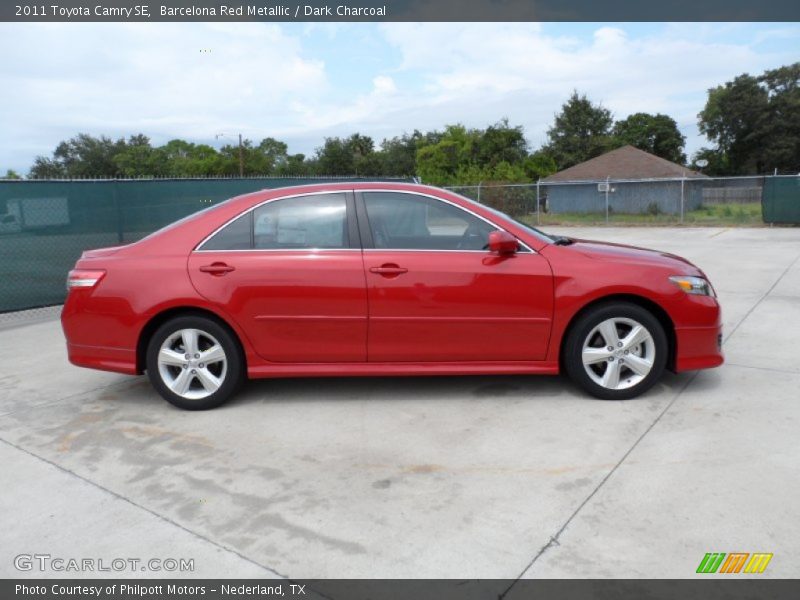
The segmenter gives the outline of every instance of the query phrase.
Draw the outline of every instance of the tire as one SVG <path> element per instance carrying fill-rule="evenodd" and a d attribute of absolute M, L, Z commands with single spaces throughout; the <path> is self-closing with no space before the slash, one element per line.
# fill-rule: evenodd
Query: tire
<path fill-rule="evenodd" d="M 187 410 L 205 410 L 217 407 L 227 401 L 240 387 L 245 377 L 245 363 L 238 342 L 229 330 L 215 321 L 204 316 L 188 315 L 174 318 L 159 327 L 148 342 L 146 357 L 147 373 L 152 385 L 161 396 L 176 407 Z M 192 352 L 187 353 L 187 345 Z"/>
<path fill-rule="evenodd" d="M 598 304 L 581 316 L 571 329 L 566 339 L 562 356 L 566 372 L 577 385 L 596 398 L 608 400 L 622 400 L 636 397 L 648 390 L 661 378 L 666 365 L 669 348 L 664 328 L 651 312 L 635 304 L 620 302 Z"/>

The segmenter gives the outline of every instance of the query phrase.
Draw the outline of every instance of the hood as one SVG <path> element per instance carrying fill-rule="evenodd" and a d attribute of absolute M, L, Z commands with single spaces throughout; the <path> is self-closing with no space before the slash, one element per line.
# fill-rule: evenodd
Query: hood
<path fill-rule="evenodd" d="M 657 266 L 670 267 L 680 269 L 680 272 L 688 274 L 701 274 L 700 270 L 693 264 L 685 258 L 673 254 L 645 248 L 613 243 L 588 240 L 574 239 L 574 243 L 563 248 L 579 253 L 589 258 L 604 261 L 625 263 L 650 264 Z"/>

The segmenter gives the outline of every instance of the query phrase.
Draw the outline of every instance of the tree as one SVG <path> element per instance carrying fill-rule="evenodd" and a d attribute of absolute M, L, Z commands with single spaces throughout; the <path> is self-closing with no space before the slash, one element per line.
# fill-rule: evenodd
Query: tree
<path fill-rule="evenodd" d="M 258 163 L 255 167 L 255 172 L 263 174 L 273 174 L 283 165 L 288 161 L 288 147 L 286 143 L 271 137 L 262 139 L 256 149 L 258 159 Z"/>
<path fill-rule="evenodd" d="M 113 158 L 117 173 L 124 177 L 156 177 L 166 175 L 167 164 L 162 150 L 153 148 L 148 137 L 142 134 L 131 136 L 125 145 Z"/>
<path fill-rule="evenodd" d="M 762 172 L 765 167 L 762 151 L 765 142 L 763 124 L 768 108 L 769 98 L 766 90 L 760 86 L 757 79 L 747 74 L 736 77 L 733 81 L 709 90 L 706 105 L 699 115 L 699 130 L 717 145 L 716 150 L 726 158 L 731 174 L 742 174 L 750 172 Z"/>
<path fill-rule="evenodd" d="M 383 140 L 381 147 L 378 153 L 381 165 L 381 174 L 387 176 L 412 176 L 416 174 L 416 156 L 418 148 L 426 143 L 427 137 L 419 131 L 415 129 L 412 134 L 405 133 L 401 136 Z"/>
<path fill-rule="evenodd" d="M 769 98 L 767 115 L 764 126 L 764 138 L 767 142 L 763 149 L 763 160 L 767 168 L 792 173 L 800 173 L 800 62 L 790 65 L 767 71 L 759 78 L 759 83 L 766 89 Z"/>
<path fill-rule="evenodd" d="M 171 177 L 199 177 L 219 175 L 221 170 L 221 160 L 217 151 L 209 145 L 191 143 L 184 140 L 175 139 L 158 148 L 162 154 L 165 165 L 165 175 Z M 238 161 L 236 173 L 238 175 Z"/>
<path fill-rule="evenodd" d="M 636 113 L 614 124 L 613 135 L 620 144 L 628 144 L 670 161 L 685 165 L 686 157 L 683 151 L 686 138 L 679 131 L 676 121 L 666 115 L 660 114 Z"/>
<path fill-rule="evenodd" d="M 611 112 L 600 105 L 594 105 L 586 96 L 574 91 L 570 98 L 562 107 L 561 112 L 556 115 L 553 126 L 548 130 L 548 143 L 544 149 L 555 159 L 559 169 L 564 169 L 597 156 L 618 146 L 610 133 L 613 121 Z"/>
<path fill-rule="evenodd" d="M 347 138 L 332 137 L 326 138 L 323 147 L 317 149 L 316 158 L 318 173 L 322 175 L 337 175 L 341 176 L 354 175 L 366 176 L 379 174 L 380 168 L 380 162 L 374 151 L 374 142 L 370 137 L 355 133 Z"/>
<path fill-rule="evenodd" d="M 776 169 L 780 171 L 797 173 L 800 168 L 800 62 L 768 71 L 758 77 L 742 74 L 731 81 L 709 90 L 706 105 L 698 115 L 700 131 L 716 144 L 715 151 L 721 156 L 719 163 L 727 165 L 727 174 L 769 173 Z"/>
<path fill-rule="evenodd" d="M 317 165 L 312 161 L 307 161 L 305 155 L 301 153 L 292 155 L 288 155 L 285 162 L 278 165 L 276 172 L 277 175 L 282 176 L 298 176 L 309 175 L 315 171 Z"/>
<path fill-rule="evenodd" d="M 524 137 L 522 126 L 511 127 L 506 117 L 480 133 L 473 147 L 473 159 L 478 165 L 494 167 L 503 161 L 510 165 L 519 164 L 527 158 L 528 152 L 528 144 Z"/>
<path fill-rule="evenodd" d="M 15 171 L 11 169 L 7 169 L 6 174 L 0 179 L 7 179 L 18 180 L 23 178 Z"/>
<path fill-rule="evenodd" d="M 727 155 L 715 149 L 703 147 L 693 155 L 691 169 L 695 170 L 711 176 L 722 176 L 730 173 L 730 166 L 728 163 Z M 697 163 L 701 160 L 705 160 L 708 164 L 701 168 Z"/>
<path fill-rule="evenodd" d="M 113 158 L 125 148 L 125 140 L 121 138 L 115 141 L 105 136 L 95 137 L 88 134 L 80 134 L 75 137 L 58 145 L 53 154 L 54 160 L 61 163 L 65 168 L 67 176 L 73 178 L 105 178 L 117 176 L 118 171 Z"/>
<path fill-rule="evenodd" d="M 533 181 L 545 178 L 554 173 L 558 170 L 556 162 L 552 155 L 543 150 L 540 150 L 533 153 L 524 160 L 523 167 L 528 178 Z"/>
<path fill-rule="evenodd" d="M 34 163 L 28 173 L 28 177 L 35 179 L 57 179 L 67 177 L 65 166 L 51 158 L 39 155 L 34 159 Z"/>
<path fill-rule="evenodd" d="M 436 185 L 452 185 L 456 183 L 464 183 L 463 175 L 472 167 L 479 167 L 473 162 L 474 150 L 481 133 L 474 130 L 469 130 L 461 124 L 447 126 L 437 142 L 420 146 L 416 154 L 417 172 L 424 182 Z M 481 173 L 473 168 L 471 177 L 467 178 L 471 184 L 475 177 L 481 177 Z M 463 177 L 458 176 L 459 171 Z"/>

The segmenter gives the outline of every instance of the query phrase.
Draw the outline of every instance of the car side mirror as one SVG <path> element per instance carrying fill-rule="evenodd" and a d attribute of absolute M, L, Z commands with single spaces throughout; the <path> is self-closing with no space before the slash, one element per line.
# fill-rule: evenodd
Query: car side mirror
<path fill-rule="evenodd" d="M 496 231 L 492 231 L 489 235 L 489 251 L 501 254 L 513 254 L 517 252 L 518 248 L 518 240 L 512 235 L 505 231 L 498 230 Z"/>

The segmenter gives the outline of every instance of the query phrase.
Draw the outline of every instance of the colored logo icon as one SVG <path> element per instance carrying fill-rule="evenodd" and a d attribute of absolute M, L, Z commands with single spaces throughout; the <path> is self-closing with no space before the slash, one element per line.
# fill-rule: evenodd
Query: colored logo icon
<path fill-rule="evenodd" d="M 770 553 L 706 553 L 704 557 L 697 568 L 696 572 L 706 574 L 718 573 L 723 574 L 736 574 L 740 573 L 755 574 L 763 573 L 774 555 Z"/>

